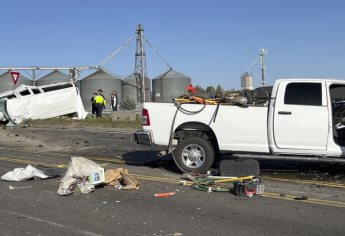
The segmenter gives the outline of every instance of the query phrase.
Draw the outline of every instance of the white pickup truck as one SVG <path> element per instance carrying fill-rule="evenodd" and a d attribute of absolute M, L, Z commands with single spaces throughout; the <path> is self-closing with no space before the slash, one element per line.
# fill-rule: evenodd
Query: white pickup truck
<path fill-rule="evenodd" d="M 217 105 L 189 104 L 163 103 L 144 102 L 143 107 L 143 128 L 137 131 L 135 136 L 139 144 L 150 144 L 162 149 L 168 153 L 172 153 L 176 164 L 184 172 L 195 172 L 204 173 L 211 167 L 218 156 L 224 153 L 228 153 L 254 159 L 267 158 L 273 158 L 297 160 L 317 160 L 333 162 L 345 162 L 345 111 L 345 80 L 319 79 L 283 79 L 275 82 L 266 104 L 241 106 L 221 104 Z"/>

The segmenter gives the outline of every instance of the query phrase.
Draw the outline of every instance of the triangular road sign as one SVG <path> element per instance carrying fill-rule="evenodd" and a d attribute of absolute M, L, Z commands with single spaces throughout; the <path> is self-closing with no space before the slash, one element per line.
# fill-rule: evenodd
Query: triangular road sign
<path fill-rule="evenodd" d="M 18 72 L 12 72 L 11 70 L 10 74 L 14 84 L 15 86 L 20 76 L 20 73 Z"/>

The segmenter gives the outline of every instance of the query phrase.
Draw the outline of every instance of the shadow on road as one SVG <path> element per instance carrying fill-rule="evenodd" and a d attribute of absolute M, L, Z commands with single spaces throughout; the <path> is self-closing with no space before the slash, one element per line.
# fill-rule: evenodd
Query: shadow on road
<path fill-rule="evenodd" d="M 279 160 L 259 160 L 260 168 L 262 175 L 266 175 L 283 176 L 293 178 L 315 179 L 320 180 L 345 180 L 345 164 L 341 164 L 309 161 Z M 181 174 L 181 172 L 174 162 L 172 155 L 168 155 L 164 157 L 157 157 L 157 151 L 142 150 L 138 151 L 129 152 L 121 156 L 127 165 L 138 166 L 146 166 L 150 168 L 157 168 L 174 173 Z M 214 168 L 218 169 L 219 162 L 216 162 Z M 220 159 L 227 159 L 232 157 L 224 157 Z"/>
<path fill-rule="evenodd" d="M 157 151 L 133 151 L 135 152 L 130 152 L 122 155 L 123 160 L 124 160 L 127 165 L 138 166 L 146 166 L 152 168 L 157 168 L 162 169 L 169 172 L 181 174 L 181 172 L 177 167 L 174 162 L 172 155 L 168 155 L 164 157 L 158 157 L 157 155 Z"/>

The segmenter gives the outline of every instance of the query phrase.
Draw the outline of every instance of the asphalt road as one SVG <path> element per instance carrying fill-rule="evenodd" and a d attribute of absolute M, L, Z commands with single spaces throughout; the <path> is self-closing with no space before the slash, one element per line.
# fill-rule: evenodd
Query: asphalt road
<path fill-rule="evenodd" d="M 71 156 L 81 156 L 91 159 L 107 168 L 127 168 L 131 174 L 139 180 L 141 186 L 139 190 L 117 190 L 109 186 L 97 188 L 95 192 L 80 195 L 58 196 L 57 193 L 60 177 L 46 180 L 32 180 L 21 182 L 0 181 L 0 235 L 180 235 L 345 235 L 345 221 L 344 217 L 345 207 L 345 182 L 343 176 L 344 170 L 338 166 L 338 173 L 329 174 L 329 169 L 323 171 L 314 166 L 317 171 L 313 171 L 313 166 L 308 167 L 309 172 L 295 165 L 289 170 L 284 171 L 271 163 L 264 163 L 270 171 L 262 172 L 261 177 L 265 184 L 265 194 L 251 198 L 236 196 L 230 193 L 209 193 L 195 190 L 180 184 L 181 174 L 170 160 L 162 160 L 157 158 L 154 151 L 129 143 L 131 130 L 123 130 L 113 129 L 109 130 L 81 128 L 48 127 L 44 128 L 34 127 L 20 128 L 0 130 L 0 175 L 17 167 L 24 167 L 28 164 L 43 165 L 64 174 Z M 176 191 L 174 196 L 163 198 L 154 198 L 153 193 Z"/>

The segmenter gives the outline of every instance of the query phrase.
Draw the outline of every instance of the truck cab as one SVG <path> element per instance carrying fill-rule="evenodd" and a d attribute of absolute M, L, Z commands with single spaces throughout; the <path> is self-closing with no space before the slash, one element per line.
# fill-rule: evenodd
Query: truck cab
<path fill-rule="evenodd" d="M 268 130 L 269 140 L 270 152 L 274 154 L 295 154 L 321 156 L 343 156 L 344 133 L 342 123 L 344 122 L 345 108 L 345 81 L 323 80 L 309 80 L 298 79 L 294 80 L 277 80 L 273 89 L 271 97 L 268 120 L 269 126 Z"/>

